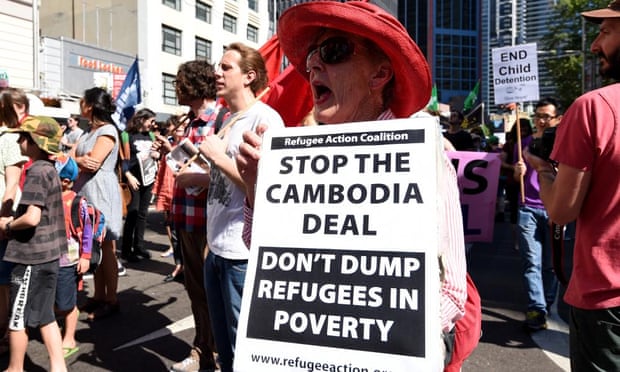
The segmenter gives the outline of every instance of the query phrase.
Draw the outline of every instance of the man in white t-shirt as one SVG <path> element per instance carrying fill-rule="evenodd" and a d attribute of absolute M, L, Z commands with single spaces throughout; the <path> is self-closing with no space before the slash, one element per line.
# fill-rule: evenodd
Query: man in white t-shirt
<path fill-rule="evenodd" d="M 228 46 L 215 73 L 218 96 L 224 99 L 228 105 L 231 115 L 216 136 L 207 136 L 200 146 L 200 151 L 211 163 L 210 180 L 207 201 L 207 238 L 209 250 L 204 267 L 206 291 L 210 317 L 222 372 L 232 372 L 237 325 L 241 304 L 241 299 L 249 255 L 248 249 L 242 239 L 242 233 L 244 224 L 243 211 L 246 189 L 236 166 L 235 160 L 244 131 L 253 131 L 259 123 L 274 127 L 283 127 L 283 121 L 277 112 L 270 107 L 256 99 L 256 95 L 267 86 L 268 79 L 264 61 L 258 51 L 239 43 L 235 43 Z"/>
<path fill-rule="evenodd" d="M 67 127 L 61 139 L 61 148 L 63 152 L 68 153 L 78 141 L 79 137 L 83 134 L 83 130 L 79 126 L 79 115 L 71 115 L 67 120 Z"/>

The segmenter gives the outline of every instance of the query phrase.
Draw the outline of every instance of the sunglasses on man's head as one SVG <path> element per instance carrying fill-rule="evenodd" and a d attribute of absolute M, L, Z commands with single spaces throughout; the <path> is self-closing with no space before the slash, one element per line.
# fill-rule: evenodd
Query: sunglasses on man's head
<path fill-rule="evenodd" d="M 317 46 L 310 50 L 306 59 L 306 65 L 308 66 L 309 59 L 317 52 L 322 62 L 329 65 L 337 64 L 345 62 L 350 59 L 354 52 L 354 43 L 344 37 L 332 37 L 325 40 Z"/>

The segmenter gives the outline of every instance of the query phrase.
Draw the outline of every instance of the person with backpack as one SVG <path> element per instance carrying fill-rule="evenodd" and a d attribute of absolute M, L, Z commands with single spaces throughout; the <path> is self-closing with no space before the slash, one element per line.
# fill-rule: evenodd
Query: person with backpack
<path fill-rule="evenodd" d="M 88 207 L 86 199 L 79 196 L 72 189 L 73 183 L 78 177 L 78 165 L 72 157 L 63 157 L 56 160 L 56 166 L 61 182 L 65 227 L 67 234 L 68 251 L 60 255 L 59 270 L 56 292 L 56 316 L 64 316 L 65 327 L 62 340 L 63 358 L 67 358 L 79 351 L 75 338 L 75 334 L 77 326 L 79 313 L 77 306 L 77 293 L 82 281 L 82 275 L 89 270 L 92 248 L 93 226 L 88 213 Z M 83 227 L 80 232 L 75 231 L 74 224 L 72 220 L 72 211 L 74 203 L 77 203 L 80 219 L 79 224 Z"/>

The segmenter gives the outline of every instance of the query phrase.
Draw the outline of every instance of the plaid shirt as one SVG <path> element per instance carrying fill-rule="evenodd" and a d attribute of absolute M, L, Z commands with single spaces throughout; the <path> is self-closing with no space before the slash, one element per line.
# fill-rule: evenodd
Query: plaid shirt
<path fill-rule="evenodd" d="M 189 232 L 197 232 L 202 231 L 206 233 L 206 226 L 207 210 L 206 206 L 207 194 L 207 188 L 197 195 L 190 195 L 186 193 L 185 188 L 179 187 L 175 184 L 172 201 L 172 212 L 173 224 L 176 229 Z M 186 130 L 185 135 L 194 145 L 199 146 L 206 136 L 214 134 L 215 128 L 215 124 L 221 105 L 214 108 L 209 108 L 199 116 L 191 119 L 190 123 Z"/>

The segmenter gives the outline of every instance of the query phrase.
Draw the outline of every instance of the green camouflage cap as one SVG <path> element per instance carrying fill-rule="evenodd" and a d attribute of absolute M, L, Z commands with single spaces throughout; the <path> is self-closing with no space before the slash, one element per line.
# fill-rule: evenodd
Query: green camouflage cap
<path fill-rule="evenodd" d="M 63 132 L 56 120 L 50 117 L 40 116 L 28 116 L 23 122 L 20 127 L 7 130 L 10 132 L 24 132 L 29 133 L 31 137 L 40 149 L 50 154 L 54 155 L 59 152 L 59 145 Z"/>

